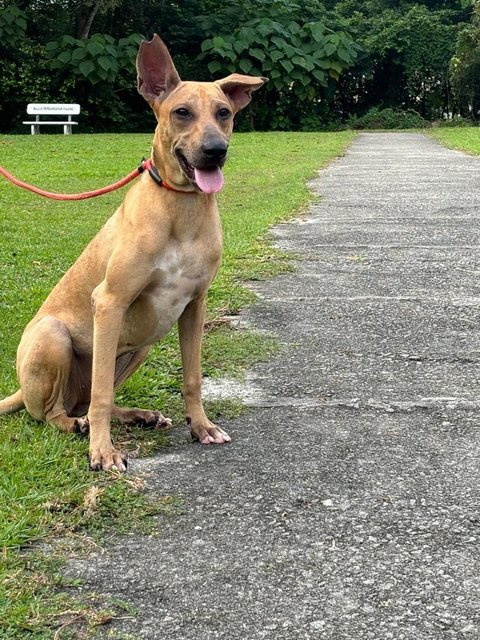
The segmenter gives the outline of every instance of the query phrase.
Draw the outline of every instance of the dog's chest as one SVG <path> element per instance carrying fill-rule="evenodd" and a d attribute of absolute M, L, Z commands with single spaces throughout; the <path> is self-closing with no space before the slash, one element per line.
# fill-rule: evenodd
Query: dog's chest
<path fill-rule="evenodd" d="M 167 314 L 172 317 L 174 323 L 185 307 L 197 293 L 208 285 L 211 275 L 200 258 L 192 249 L 188 250 L 172 248 L 158 256 L 152 278 L 152 282 L 149 288 L 155 306 L 161 315 Z"/>
<path fill-rule="evenodd" d="M 128 310 L 120 342 L 120 350 L 152 344 L 166 335 L 179 318 L 190 301 L 207 290 L 214 276 L 217 265 L 195 246 L 184 247 L 180 245 L 166 250 L 157 257 L 149 283 Z"/>

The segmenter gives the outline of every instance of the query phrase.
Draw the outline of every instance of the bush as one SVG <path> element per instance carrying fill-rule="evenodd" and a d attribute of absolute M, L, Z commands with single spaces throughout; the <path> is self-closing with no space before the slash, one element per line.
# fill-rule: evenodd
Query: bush
<path fill-rule="evenodd" d="M 348 123 L 350 128 L 357 129 L 397 129 L 424 128 L 428 125 L 427 121 L 419 114 L 412 110 L 405 110 L 389 108 L 382 109 L 377 107 L 372 107 L 364 116 L 351 118 Z"/>
<path fill-rule="evenodd" d="M 432 122 L 432 126 L 443 128 L 471 127 L 476 125 L 477 123 L 471 119 L 460 116 L 454 116 L 452 119 L 438 120 L 433 123 Z"/>
<path fill-rule="evenodd" d="M 323 20 L 317 19 L 313 21 L 303 15 L 299 4 L 282 0 L 267 2 L 263 0 L 250 0 L 240 3 L 223 3 L 221 9 L 199 19 L 207 38 L 203 40 L 199 60 L 204 61 L 210 72 L 222 76 L 237 72 L 257 76 L 267 75 L 269 82 L 242 119 L 241 126 L 246 129 L 272 130 L 319 130 L 324 102 L 330 101 L 340 76 L 357 58 L 359 47 L 338 24 L 332 29 Z M 315 0 L 315 11 L 320 12 L 320 4 Z"/>

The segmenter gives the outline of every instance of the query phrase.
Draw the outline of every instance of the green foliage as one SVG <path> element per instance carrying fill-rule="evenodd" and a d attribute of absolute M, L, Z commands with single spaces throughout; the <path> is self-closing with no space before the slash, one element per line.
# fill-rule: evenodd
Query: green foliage
<path fill-rule="evenodd" d="M 341 98 L 336 107 L 347 113 L 361 115 L 372 106 L 415 109 L 426 119 L 436 119 L 448 114 L 452 107 L 448 81 L 448 64 L 453 53 L 459 22 L 465 17 L 459 3 L 451 2 L 447 10 L 441 3 L 392 3 L 380 1 L 373 3 L 367 3 L 360 0 L 341 0 L 336 6 L 337 15 L 344 20 L 352 36 L 362 47 L 362 52 L 356 63 L 341 82 L 340 92 Z"/>
<path fill-rule="evenodd" d="M 26 105 L 30 102 L 50 102 L 52 94 L 50 90 L 52 80 L 45 57 L 43 47 L 28 39 L 21 39 L 12 51 L 0 57 L 0 131 L 5 128 L 15 131 L 25 132 L 25 126 L 21 124 L 26 115 Z M 55 93 L 55 101 L 60 102 L 64 99 L 68 102 L 71 83 L 67 80 Z"/>
<path fill-rule="evenodd" d="M 27 21 L 25 12 L 20 9 L 15 5 L 6 5 L 0 12 L 0 47 L 15 47 L 23 38 L 24 40 L 27 27 Z"/>
<path fill-rule="evenodd" d="M 428 123 L 417 113 L 411 110 L 404 110 L 389 108 L 382 109 L 377 107 L 372 107 L 366 114 L 358 118 L 354 117 L 348 123 L 351 128 L 356 129 L 398 129 L 421 128 L 426 127 Z"/>
<path fill-rule="evenodd" d="M 42 82 L 40 78 L 30 78 L 32 66 L 38 55 L 38 46 L 29 42 L 26 38 L 27 21 L 25 12 L 21 10 L 15 5 L 9 4 L 1 8 L 0 15 L 0 122 L 11 122 L 16 115 L 16 111 L 20 105 L 23 113 L 31 91 L 32 84 L 36 84 L 40 90 Z"/>
<path fill-rule="evenodd" d="M 455 52 L 450 65 L 450 76 L 453 90 L 460 113 L 464 116 L 477 120 L 480 115 L 480 2 L 477 2 L 473 15 L 472 22 L 460 32 Z"/>
<path fill-rule="evenodd" d="M 441 120 L 433 122 L 433 126 L 443 128 L 460 128 L 471 127 L 475 124 L 473 120 L 468 118 L 465 118 L 461 116 L 455 116 L 450 119 Z"/>
<path fill-rule="evenodd" d="M 68 35 L 64 36 L 58 40 L 49 42 L 45 47 L 51 69 L 58 73 L 57 82 L 61 85 L 61 79 L 68 81 L 77 100 L 81 105 L 83 130 L 92 124 L 97 130 L 101 128 L 131 130 L 138 126 L 138 120 L 133 115 L 132 106 L 136 104 L 137 97 L 135 93 L 135 59 L 142 36 L 135 34 L 116 40 L 107 34 L 95 34 L 86 39 L 76 39 Z M 145 114 L 139 121 L 146 122 Z M 129 99 L 129 94 L 133 94 L 133 99 Z"/>
<path fill-rule="evenodd" d="M 431 117 L 436 113 L 441 113 L 448 77 L 448 64 L 453 53 L 454 39 L 456 29 L 448 23 L 444 12 L 431 12 L 425 6 L 414 5 L 400 18 L 396 21 L 391 33 L 389 45 L 395 51 L 400 63 L 404 66 L 406 86 L 411 106 L 416 106 L 426 117 Z"/>
<path fill-rule="evenodd" d="M 268 15 L 257 15 L 241 23 L 232 31 L 229 26 L 233 16 L 233 6 L 225 8 L 226 19 L 222 21 L 222 11 L 213 18 L 204 20 L 206 32 L 214 32 L 213 36 L 203 41 L 201 59 L 210 59 L 208 66 L 211 73 L 224 75 L 235 71 L 258 76 L 266 75 L 270 80 L 266 88 L 263 111 L 258 105 L 255 109 L 258 118 L 255 124 L 261 128 L 286 129 L 303 127 L 306 118 L 315 118 L 318 126 L 318 101 L 327 95 L 344 70 L 354 63 L 359 48 L 345 31 L 330 29 L 322 21 L 301 22 L 300 7 L 296 3 L 274 2 L 268 4 Z M 265 3 L 256 3 L 257 14 L 264 7 Z M 237 13 L 241 14 L 245 7 L 237 6 Z M 296 104 L 296 114 L 293 108 Z"/>
<path fill-rule="evenodd" d="M 51 68 L 60 70 L 63 74 L 71 74 L 86 80 L 93 85 L 101 82 L 114 85 L 120 69 L 125 70 L 133 75 L 135 71 L 135 60 L 139 44 L 143 38 L 138 34 L 133 34 L 126 38 L 122 38 L 117 42 L 111 36 L 104 34 L 95 34 L 87 39 L 76 39 L 67 35 L 63 36 L 60 40 L 47 43 L 46 48 L 47 56 L 52 59 Z"/>
<path fill-rule="evenodd" d="M 127 0 L 108 0 L 74 3 L 52 0 L 16 3 L 12 0 L 5 0 L 0 11 L 0 131 L 24 131 L 21 123 L 27 101 L 78 102 L 82 107 L 79 131 L 146 131 L 154 120 L 146 114 L 142 99 L 137 95 L 133 62 L 139 32 L 149 37 L 155 30 L 165 39 L 182 79 L 207 80 L 233 71 L 266 76 L 271 80 L 247 109 L 238 115 L 238 128 L 318 130 L 345 123 L 352 116 L 362 116 L 372 107 L 415 110 L 428 120 L 446 119 L 457 113 L 470 118 L 478 110 L 479 56 L 478 20 L 473 0 L 252 0 L 224 0 L 223 4 L 209 0 L 164 0 L 160 3 L 138 0 L 135 12 Z"/>
<path fill-rule="evenodd" d="M 300 99 L 314 100 L 317 95 L 315 88 L 316 83 L 323 87 L 328 86 L 328 77 L 338 80 L 340 73 L 354 61 L 357 47 L 345 32 L 334 32 L 320 22 L 301 24 L 294 21 L 284 25 L 269 18 L 260 18 L 251 20 L 231 35 L 217 36 L 202 42 L 202 52 L 214 55 L 223 61 L 213 60 L 207 65 L 212 73 L 240 71 L 245 74 L 260 75 L 265 72 L 271 79 L 271 86 L 280 92 L 289 91 L 295 86 L 295 92 Z"/>

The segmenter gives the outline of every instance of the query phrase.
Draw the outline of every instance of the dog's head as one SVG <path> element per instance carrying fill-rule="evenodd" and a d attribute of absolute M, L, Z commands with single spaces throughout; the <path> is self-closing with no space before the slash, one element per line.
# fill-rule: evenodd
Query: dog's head
<path fill-rule="evenodd" d="M 158 122 L 154 143 L 154 159 L 164 178 L 176 185 L 213 194 L 223 187 L 222 167 L 226 160 L 229 140 L 232 132 L 234 115 L 251 101 L 251 93 L 259 88 L 266 82 L 266 78 L 235 74 L 214 82 L 197 82 L 181 81 L 166 46 L 157 34 L 152 40 L 142 42 L 137 56 L 138 90 L 152 107 Z"/>

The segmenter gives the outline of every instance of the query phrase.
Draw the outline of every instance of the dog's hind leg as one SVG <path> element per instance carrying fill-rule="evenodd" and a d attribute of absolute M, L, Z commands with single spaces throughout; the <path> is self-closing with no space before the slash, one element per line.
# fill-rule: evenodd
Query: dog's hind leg
<path fill-rule="evenodd" d="M 123 424 L 132 424 L 159 429 L 171 426 L 172 423 L 170 419 L 165 417 L 157 410 L 150 410 L 135 408 L 122 408 L 114 405 L 112 408 L 111 417 Z M 132 375 L 145 360 L 151 347 L 145 347 L 135 352 L 123 355 L 117 358 L 115 374 L 115 388 L 117 388 L 127 379 Z"/>
<path fill-rule="evenodd" d="M 88 421 L 82 417 L 78 418 L 68 416 L 65 404 L 65 398 L 68 388 L 74 355 L 71 337 L 67 327 L 63 322 L 51 316 L 46 316 L 27 329 L 23 336 L 18 350 L 17 371 L 21 387 L 23 401 L 27 410 L 34 419 L 56 425 L 61 431 L 88 433 Z M 75 401 L 70 399 L 73 407 Z"/>

